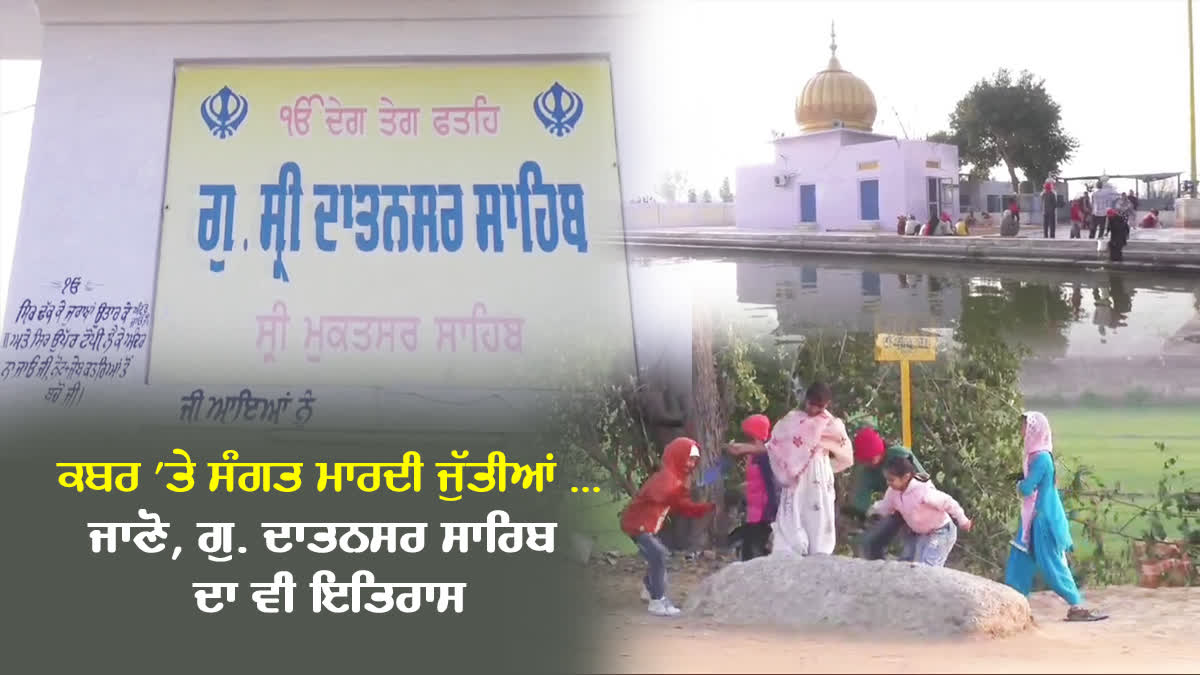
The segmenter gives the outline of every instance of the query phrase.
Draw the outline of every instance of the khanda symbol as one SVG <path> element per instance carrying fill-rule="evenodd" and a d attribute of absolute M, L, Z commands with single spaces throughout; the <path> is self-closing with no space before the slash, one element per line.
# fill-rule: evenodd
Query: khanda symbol
<path fill-rule="evenodd" d="M 226 85 L 215 94 L 205 98 L 201 106 L 201 116 L 211 133 L 219 139 L 224 139 L 233 135 L 244 121 L 248 113 L 248 103 L 246 98 L 235 93 Z"/>
<path fill-rule="evenodd" d="M 572 132 L 582 116 L 584 106 L 582 97 L 564 87 L 556 81 L 548 90 L 539 94 L 534 98 L 533 105 L 535 114 L 546 129 L 552 134 L 561 138 Z"/>

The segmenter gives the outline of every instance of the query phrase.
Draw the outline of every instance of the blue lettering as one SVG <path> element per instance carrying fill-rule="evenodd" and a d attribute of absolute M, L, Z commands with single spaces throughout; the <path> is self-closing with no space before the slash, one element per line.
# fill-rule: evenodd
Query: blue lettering
<path fill-rule="evenodd" d="M 581 185 L 577 183 L 561 184 L 558 187 L 561 199 L 563 239 L 569 245 L 574 246 L 579 253 L 586 253 L 588 249 L 585 220 L 584 191 Z"/>
<path fill-rule="evenodd" d="M 356 234 L 356 242 L 360 251 L 371 252 L 378 248 L 380 241 L 379 210 L 381 189 L 379 185 L 354 185 L 355 201 L 360 204 L 367 200 L 370 208 L 358 212 L 354 219 L 356 224 L 365 230 Z"/>
<path fill-rule="evenodd" d="M 264 251 L 275 250 L 276 258 L 273 267 L 273 277 L 285 283 L 290 281 L 283 263 L 283 252 L 285 248 L 294 252 L 299 250 L 299 236 L 300 197 L 302 193 L 300 167 L 294 162 L 286 162 L 280 167 L 278 184 L 261 184 L 260 192 L 264 199 L 264 206 L 260 221 L 260 242 Z"/>
<path fill-rule="evenodd" d="M 440 224 L 441 242 L 446 252 L 456 252 L 461 248 L 463 241 L 463 191 L 461 185 L 437 185 L 438 196 L 452 196 L 452 206 L 440 209 Z"/>
<path fill-rule="evenodd" d="M 519 220 L 516 213 L 517 189 L 514 185 L 504 184 L 502 190 L 506 204 L 506 228 L 514 230 L 524 226 L 522 230 L 522 250 L 527 253 L 532 252 L 532 243 L 528 226 L 528 201 L 526 197 L 522 197 L 522 210 L 527 216 Z"/>
<path fill-rule="evenodd" d="M 324 183 L 312 185 L 314 234 L 317 249 L 325 254 L 338 251 L 338 239 L 330 229 L 339 222 L 345 230 L 355 229 L 355 249 L 368 254 L 381 248 L 391 252 L 419 251 L 455 253 L 463 248 L 468 214 L 464 209 L 464 185 L 456 184 L 381 185 Z M 522 252 L 555 253 L 562 244 L 580 253 L 588 253 L 585 194 L 581 183 L 546 183 L 541 165 L 532 160 L 521 163 L 515 184 L 477 183 L 470 189 L 475 198 L 475 240 L 480 252 L 504 253 L 506 232 L 519 230 Z M 259 186 L 263 202 L 258 237 L 263 251 L 274 252 L 273 278 L 290 283 L 283 253 L 301 250 L 300 205 L 303 192 L 300 167 L 295 161 L 281 164 L 277 182 Z M 196 241 L 202 252 L 233 252 L 236 192 L 234 185 L 201 184 L 198 195 L 211 201 L 199 210 Z M 210 270 L 217 274 L 225 269 L 225 260 L 210 257 Z"/>
<path fill-rule="evenodd" d="M 559 236 L 559 227 L 557 211 L 557 189 L 553 184 L 543 184 L 541 167 L 535 162 L 527 160 L 520 168 L 518 189 L 523 198 L 522 204 L 523 230 L 527 238 L 530 230 L 536 231 L 538 243 L 543 252 L 552 252 L 557 248 Z M 546 198 L 546 208 L 537 208 L 533 210 L 534 224 L 530 227 L 527 200 L 535 196 Z"/>
<path fill-rule="evenodd" d="M 412 219 L 412 239 L 414 249 L 418 251 L 425 250 L 426 234 L 428 232 L 428 250 L 435 253 L 438 249 L 437 224 L 437 188 L 433 185 L 412 185 L 410 189 L 414 200 L 414 211 Z"/>
<path fill-rule="evenodd" d="M 348 230 L 352 228 L 354 224 L 353 212 L 354 198 L 354 186 L 347 184 L 341 184 L 339 188 L 342 211 L 341 223 L 343 228 Z"/>
<path fill-rule="evenodd" d="M 501 193 L 500 186 L 495 184 L 478 184 L 473 187 L 473 194 L 477 196 L 478 205 L 476 217 L 476 236 L 479 250 L 485 252 L 491 250 L 497 253 L 503 252 L 503 220 L 500 210 Z"/>
<path fill-rule="evenodd" d="M 199 188 L 199 196 L 212 198 L 211 206 L 200 208 L 197 238 L 200 249 L 207 252 L 212 251 L 222 242 L 222 251 L 232 252 L 234 239 L 233 229 L 236 195 L 236 188 L 232 185 L 219 185 L 201 184 Z M 225 261 L 214 258 L 210 258 L 210 272 L 218 273 L 224 270 Z"/>
<path fill-rule="evenodd" d="M 318 184 L 313 186 L 313 195 L 319 199 L 329 198 L 327 202 L 318 203 L 314 213 L 315 227 L 315 237 L 318 249 L 324 252 L 335 252 L 338 245 L 336 241 L 326 236 L 326 227 L 336 223 L 338 219 L 337 215 L 339 194 L 337 185 L 327 184 Z"/>
<path fill-rule="evenodd" d="M 400 201 L 401 197 L 408 196 L 409 192 L 407 186 L 395 185 L 382 185 L 381 190 L 383 196 L 390 198 L 390 202 L 384 211 L 382 227 L 385 250 L 403 252 L 407 250 L 408 244 L 409 219 L 407 209 Z M 393 219 L 397 221 L 396 227 L 392 223 Z"/>

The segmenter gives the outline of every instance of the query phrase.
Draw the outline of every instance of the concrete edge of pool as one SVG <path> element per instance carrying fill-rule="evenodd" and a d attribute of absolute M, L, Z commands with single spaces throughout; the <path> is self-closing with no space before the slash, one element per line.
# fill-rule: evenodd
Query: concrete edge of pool
<path fill-rule="evenodd" d="M 625 245 L 705 250 L 811 253 L 852 257 L 880 257 L 916 260 L 977 261 L 999 264 L 1087 267 L 1103 267 L 1111 269 L 1165 271 L 1200 274 L 1200 236 L 1193 240 L 1132 240 L 1126 248 L 1123 262 L 1114 263 L 1107 260 L 1107 255 L 1098 252 L 1094 240 L 982 237 L 904 237 L 882 234 L 744 231 L 727 228 L 718 232 L 715 228 L 700 230 L 642 230 L 625 233 Z"/>

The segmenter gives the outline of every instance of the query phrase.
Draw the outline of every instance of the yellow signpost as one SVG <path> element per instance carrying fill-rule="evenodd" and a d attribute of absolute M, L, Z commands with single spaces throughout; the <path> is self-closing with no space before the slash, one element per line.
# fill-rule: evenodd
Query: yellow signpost
<path fill-rule="evenodd" d="M 935 362 L 937 354 L 937 338 L 933 336 L 921 336 L 886 334 L 878 334 L 876 340 L 876 360 L 880 362 L 899 362 L 901 371 L 903 442 L 905 447 L 912 449 L 912 405 L 911 362 Z"/>

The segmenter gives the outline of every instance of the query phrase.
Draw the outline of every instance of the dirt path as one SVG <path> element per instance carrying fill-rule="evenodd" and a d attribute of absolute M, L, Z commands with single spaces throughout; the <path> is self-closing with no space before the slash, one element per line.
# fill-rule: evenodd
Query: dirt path
<path fill-rule="evenodd" d="M 1107 621 L 1091 624 L 1063 623 L 1065 605 L 1053 595 L 1038 594 L 1031 600 L 1039 626 L 1029 634 L 1003 640 L 976 639 L 942 643 L 872 640 L 867 636 L 802 633 L 768 629 L 728 628 L 695 618 L 662 619 L 647 615 L 637 596 L 639 573 L 636 561 L 621 561 L 614 564 L 602 563 L 593 575 L 599 587 L 600 635 L 592 655 L 597 672 L 643 673 L 664 672 L 859 672 L 1120 673 L 1144 672 L 1193 673 L 1200 669 L 1200 641 L 1194 633 L 1200 622 L 1200 588 L 1152 590 L 1124 587 L 1095 590 L 1088 595 L 1089 603 L 1113 616 Z M 671 581 L 680 605 L 688 588 L 720 562 L 707 562 L 675 569 Z"/>

